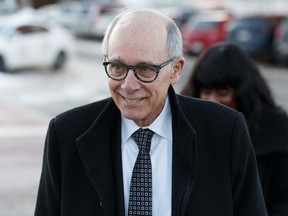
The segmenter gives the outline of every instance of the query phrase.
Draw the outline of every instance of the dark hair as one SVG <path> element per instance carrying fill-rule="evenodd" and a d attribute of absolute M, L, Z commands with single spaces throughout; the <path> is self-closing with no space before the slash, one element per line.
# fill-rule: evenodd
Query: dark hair
<path fill-rule="evenodd" d="M 257 66 L 250 57 L 249 55 L 236 45 L 227 43 L 219 43 L 204 51 L 198 58 L 188 80 L 181 93 L 182 94 L 199 98 L 201 89 L 205 88 L 210 89 L 221 89 L 230 87 L 235 90 L 236 109 L 244 114 L 250 131 L 255 129 L 257 127 L 260 116 L 261 110 L 264 106 L 274 109 L 280 109 L 276 104 L 274 100 L 270 89 L 264 78 L 261 74 Z"/>

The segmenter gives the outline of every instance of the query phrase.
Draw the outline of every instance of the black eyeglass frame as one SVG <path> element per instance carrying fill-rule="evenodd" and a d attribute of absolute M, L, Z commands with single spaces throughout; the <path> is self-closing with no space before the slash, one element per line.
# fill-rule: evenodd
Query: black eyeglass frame
<path fill-rule="evenodd" d="M 156 74 L 155 76 L 152 80 L 146 81 L 147 80 L 142 80 L 138 75 L 136 71 L 136 69 L 138 66 L 142 66 L 140 65 L 142 64 L 134 66 L 130 65 L 125 65 L 127 64 L 121 63 L 121 64 L 125 66 L 126 70 L 126 73 L 124 77 L 120 79 L 115 78 L 110 76 L 110 75 L 107 70 L 107 66 L 112 63 L 118 63 L 120 62 L 114 61 L 104 61 L 103 64 L 105 71 L 109 78 L 113 79 L 114 80 L 119 81 L 124 80 L 127 76 L 130 69 L 131 71 L 132 69 L 133 73 L 138 80 L 144 83 L 150 83 L 154 81 L 158 76 L 161 69 L 167 65 L 176 58 L 174 57 L 173 57 L 168 60 L 164 62 L 163 63 L 158 65 L 154 64 L 149 64 L 145 63 L 144 65 L 149 65 L 147 66 L 152 67 L 156 70 Z"/>

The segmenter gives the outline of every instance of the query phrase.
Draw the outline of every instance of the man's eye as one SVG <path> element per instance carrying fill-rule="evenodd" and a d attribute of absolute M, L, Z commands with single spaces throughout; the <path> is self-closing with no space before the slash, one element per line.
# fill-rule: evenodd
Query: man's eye
<path fill-rule="evenodd" d="M 151 70 L 151 66 L 143 64 L 144 65 L 139 65 L 137 68 L 143 72 L 150 71 Z"/>
<path fill-rule="evenodd" d="M 113 70 L 123 70 L 124 67 L 123 64 L 117 63 L 111 63 L 111 68 L 113 68 Z"/>

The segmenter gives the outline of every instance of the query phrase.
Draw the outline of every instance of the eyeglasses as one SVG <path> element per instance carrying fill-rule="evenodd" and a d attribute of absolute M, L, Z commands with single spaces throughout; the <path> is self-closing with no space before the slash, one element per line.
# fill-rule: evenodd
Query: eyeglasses
<path fill-rule="evenodd" d="M 127 77 L 129 69 L 130 70 L 132 70 L 136 78 L 142 82 L 147 83 L 153 82 L 158 76 L 160 69 L 161 69 L 167 65 L 172 61 L 174 60 L 174 57 L 173 57 L 161 64 L 157 65 L 144 63 L 145 64 L 140 64 L 135 66 L 127 65 L 124 64 L 120 62 L 115 61 L 111 61 L 103 62 L 104 67 L 107 74 L 111 79 L 119 81 L 123 80 Z"/>

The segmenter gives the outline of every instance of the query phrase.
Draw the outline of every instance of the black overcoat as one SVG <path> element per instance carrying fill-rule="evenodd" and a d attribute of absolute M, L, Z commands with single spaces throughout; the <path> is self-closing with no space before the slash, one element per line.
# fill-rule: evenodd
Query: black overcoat
<path fill-rule="evenodd" d="M 287 114 L 283 111 L 272 109 L 271 108 L 263 107 L 259 123 L 259 127 L 250 133 L 256 155 L 260 179 L 269 216 L 288 216 L 288 119 Z"/>
<path fill-rule="evenodd" d="M 267 216 L 266 212 L 256 165 L 255 155 L 251 143 L 243 115 L 238 112 L 218 104 L 189 97 L 176 95 L 171 86 L 169 92 L 172 114 L 173 142 L 172 191 L 172 216 Z M 68 111 L 51 120 L 46 138 L 43 162 L 43 166 L 36 205 L 35 216 L 124 216 L 121 158 L 121 123 L 120 113 L 112 99 L 110 98 Z"/>

